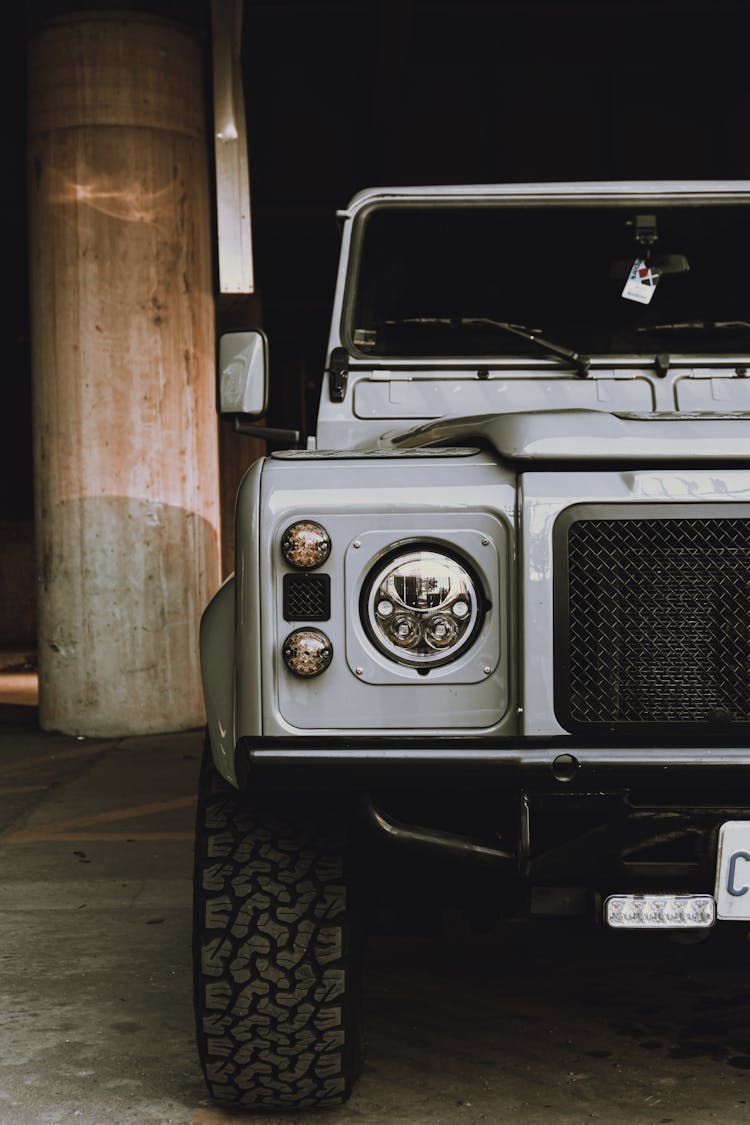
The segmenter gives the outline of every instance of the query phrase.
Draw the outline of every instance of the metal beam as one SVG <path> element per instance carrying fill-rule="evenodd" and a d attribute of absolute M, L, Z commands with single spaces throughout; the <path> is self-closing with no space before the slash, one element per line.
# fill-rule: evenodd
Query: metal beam
<path fill-rule="evenodd" d="M 212 0 L 214 129 L 219 282 L 220 293 L 252 293 L 254 288 L 250 202 L 249 169 L 243 85 L 240 59 L 243 0 Z"/>

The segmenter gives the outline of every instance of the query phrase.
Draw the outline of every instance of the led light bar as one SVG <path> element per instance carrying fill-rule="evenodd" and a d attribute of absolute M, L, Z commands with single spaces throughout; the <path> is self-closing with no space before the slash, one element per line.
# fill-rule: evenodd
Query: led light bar
<path fill-rule="evenodd" d="M 606 900 L 604 910 L 605 921 L 610 927 L 628 929 L 690 929 L 711 927 L 715 921 L 715 902 L 711 895 L 645 895 L 613 895 Z"/>

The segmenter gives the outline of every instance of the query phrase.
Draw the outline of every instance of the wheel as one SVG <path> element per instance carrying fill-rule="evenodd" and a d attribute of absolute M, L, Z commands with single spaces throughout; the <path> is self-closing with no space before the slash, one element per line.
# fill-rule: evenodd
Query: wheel
<path fill-rule="evenodd" d="M 353 848 L 347 846 L 353 835 L 345 819 L 330 816 L 314 792 L 301 800 L 271 793 L 248 801 L 217 773 L 207 744 L 201 774 L 196 837 L 194 916 L 194 984 L 198 1050 L 209 1091 L 216 1101 L 226 1106 L 289 1109 L 340 1104 L 349 1096 L 361 1064 L 360 1006 L 362 958 Z"/>

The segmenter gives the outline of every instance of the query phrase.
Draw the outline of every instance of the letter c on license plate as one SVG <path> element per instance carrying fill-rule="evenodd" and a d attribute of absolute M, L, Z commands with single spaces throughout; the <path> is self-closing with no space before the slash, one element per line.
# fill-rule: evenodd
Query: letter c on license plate
<path fill-rule="evenodd" d="M 727 920 L 750 920 L 750 821 L 725 822 L 720 828 L 717 861 L 717 871 L 715 895 L 717 906 L 717 918 Z"/>

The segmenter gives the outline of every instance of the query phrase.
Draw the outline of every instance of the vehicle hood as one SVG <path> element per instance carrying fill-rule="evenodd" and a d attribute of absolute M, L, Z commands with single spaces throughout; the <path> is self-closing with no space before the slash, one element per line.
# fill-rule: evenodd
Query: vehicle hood
<path fill-rule="evenodd" d="M 597 410 L 555 410 L 440 418 L 402 432 L 391 431 L 382 438 L 380 444 L 394 449 L 411 449 L 434 445 L 445 446 L 480 442 L 493 448 L 501 458 L 521 462 L 546 461 L 600 461 L 647 460 L 651 462 L 689 461 L 693 462 L 750 461 L 750 413 L 740 412 L 721 414 L 713 412 L 677 413 L 609 413 Z"/>

